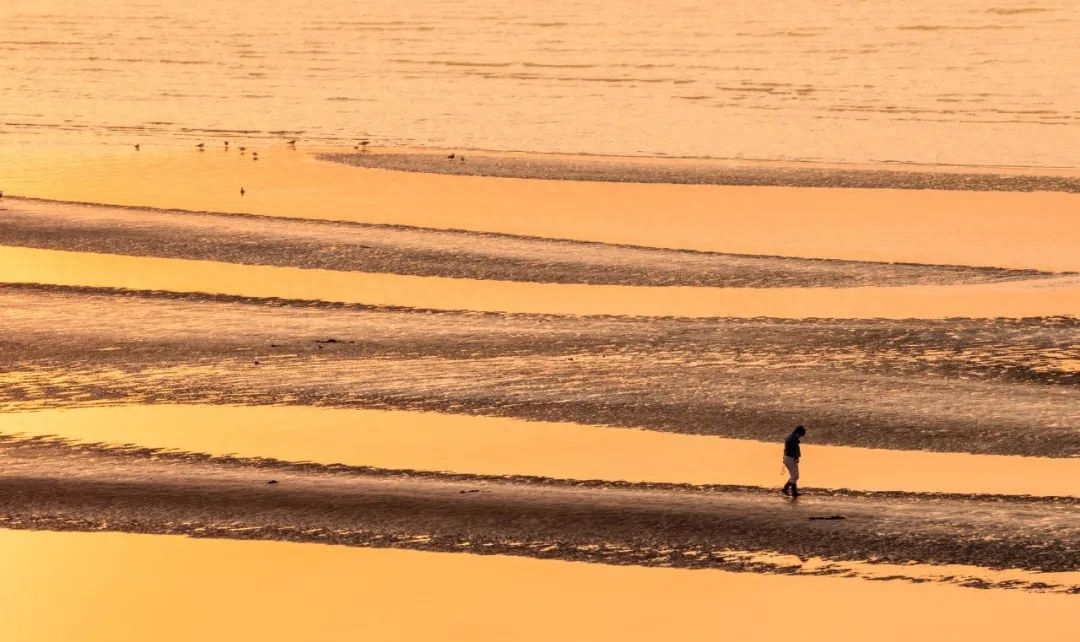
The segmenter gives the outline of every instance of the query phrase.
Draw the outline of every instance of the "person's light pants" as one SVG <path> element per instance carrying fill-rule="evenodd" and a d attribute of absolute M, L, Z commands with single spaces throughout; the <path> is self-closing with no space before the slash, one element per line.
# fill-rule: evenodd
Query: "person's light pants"
<path fill-rule="evenodd" d="M 789 473 L 789 483 L 794 484 L 799 480 L 799 465 L 795 458 L 789 456 L 785 456 L 783 462 Z"/>

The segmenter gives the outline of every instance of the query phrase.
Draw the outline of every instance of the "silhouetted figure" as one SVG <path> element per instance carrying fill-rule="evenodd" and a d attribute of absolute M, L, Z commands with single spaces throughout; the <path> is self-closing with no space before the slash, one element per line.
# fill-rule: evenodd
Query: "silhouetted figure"
<path fill-rule="evenodd" d="M 200 143 L 195 146 L 200 150 L 198 151 L 203 151 L 205 146 L 205 144 L 204 143 Z"/>
<path fill-rule="evenodd" d="M 240 190 L 240 194 L 242 198 L 245 194 L 245 190 L 244 187 L 241 187 Z"/>
<path fill-rule="evenodd" d="M 793 497 L 797 497 L 801 494 L 798 490 L 797 486 L 797 482 L 799 478 L 799 463 L 801 456 L 800 440 L 806 433 L 806 429 L 800 424 L 785 440 L 784 445 L 784 455 L 783 459 L 784 465 L 789 473 L 789 480 L 784 486 L 781 491 L 784 495 L 789 495 Z"/>
<path fill-rule="evenodd" d="M 229 147 L 229 141 L 224 141 L 224 146 L 227 151 Z"/>
<path fill-rule="evenodd" d="M 465 157 L 463 155 L 459 157 L 460 161 L 464 162 L 465 161 Z"/>
<path fill-rule="evenodd" d="M 245 152 L 247 147 L 241 146 L 238 148 L 242 156 Z"/>
<path fill-rule="evenodd" d="M 287 145 L 293 146 L 295 147 L 297 140 L 295 139 L 288 141 Z"/>
<path fill-rule="evenodd" d="M 139 151 L 140 149 L 140 144 L 135 144 L 134 147 L 136 151 Z"/>
<path fill-rule="evenodd" d="M 447 158 L 451 160 L 452 160 L 455 158 L 455 154 L 454 153 L 450 153 Z"/>

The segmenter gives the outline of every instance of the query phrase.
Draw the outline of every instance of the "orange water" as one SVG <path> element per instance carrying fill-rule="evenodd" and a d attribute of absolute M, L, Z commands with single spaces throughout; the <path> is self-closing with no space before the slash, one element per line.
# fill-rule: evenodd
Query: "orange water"
<path fill-rule="evenodd" d="M 301 138 L 354 143 L 358 139 L 445 147 L 785 159 L 1080 167 L 1080 87 L 1078 83 L 1080 6 L 1070 0 L 1041 0 L 1034 4 L 933 0 L 850 2 L 727 0 L 674 0 L 658 4 L 613 0 L 510 3 L 499 0 L 375 0 L 323 3 L 294 0 L 254 3 L 243 0 L 98 0 L 36 0 L 0 3 L 1 143 L 88 135 L 117 145 L 152 144 L 163 138 L 244 142 Z"/>
<path fill-rule="evenodd" d="M 839 642 L 979 639 L 993 642 L 1038 638 L 1069 639 L 1075 626 L 1075 597 L 829 577 L 792 577 L 654 568 L 621 567 L 526 559 L 260 542 L 192 540 L 168 536 L 0 531 L 0 551 L 8 561 L 0 588 L 0 637 L 21 642 L 183 640 L 199 639 L 288 641 L 395 640 L 681 640 L 686 641 L 728 639 L 765 642 L 790 640 L 795 626 L 800 639 Z M 790 601 L 797 598 L 798 610 L 793 612 Z"/>

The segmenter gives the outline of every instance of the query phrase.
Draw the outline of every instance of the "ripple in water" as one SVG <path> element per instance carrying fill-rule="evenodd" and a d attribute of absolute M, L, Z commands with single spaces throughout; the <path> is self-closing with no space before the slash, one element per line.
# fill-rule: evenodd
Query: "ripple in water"
<path fill-rule="evenodd" d="M 218 130 L 245 130 L 258 137 L 293 131 L 309 141 L 348 142 L 367 136 L 389 144 L 561 152 L 869 162 L 895 161 L 944 164 L 1080 167 L 1080 96 L 1070 70 L 1080 67 L 1080 50 L 1073 45 L 1080 7 L 1065 0 L 1051 0 L 1027 7 L 975 7 L 961 2 L 863 3 L 829 7 L 807 0 L 777 6 L 744 0 L 715 3 L 685 0 L 627 11 L 613 0 L 590 3 L 552 0 L 539 9 L 486 0 L 462 4 L 446 0 L 418 3 L 375 1 L 341 6 L 333 16 L 298 0 L 249 7 L 199 0 L 179 6 L 159 0 L 136 4 L 110 0 L 89 7 L 71 0 L 0 6 L 0 46 L 7 52 L 1 70 L 7 82 L 0 109 L 11 121 L 0 124 L 0 136 L 10 143 L 85 134 L 135 141 L 144 137 Z"/>

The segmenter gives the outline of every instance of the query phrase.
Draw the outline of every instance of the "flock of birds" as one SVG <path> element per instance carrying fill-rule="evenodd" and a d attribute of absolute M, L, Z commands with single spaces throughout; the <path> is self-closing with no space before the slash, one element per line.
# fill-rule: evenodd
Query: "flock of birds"
<path fill-rule="evenodd" d="M 360 150 L 366 152 L 370 141 L 365 139 L 357 142 L 354 146 L 354 150 Z M 200 152 L 204 152 L 206 148 L 206 143 L 200 142 L 194 146 Z M 297 139 L 291 139 L 285 143 L 292 148 L 295 149 L 297 143 Z M 247 146 L 236 146 L 241 156 L 247 153 Z M 230 149 L 230 142 L 226 140 L 222 143 L 226 152 Z M 252 153 L 252 161 L 258 161 L 258 152 L 253 150 Z M 135 151 L 141 151 L 141 144 L 135 142 L 134 147 Z M 245 188 L 241 186 L 239 192 L 242 198 L 246 193 Z M 0 192 L 0 198 L 2 198 L 2 192 Z"/>
<path fill-rule="evenodd" d="M 357 142 L 352 149 L 356 150 L 366 152 L 371 141 L 365 139 Z M 464 155 L 452 153 L 447 156 L 447 160 L 454 160 L 465 161 Z M 200 152 L 206 151 L 206 143 L 200 142 L 194 146 Z M 245 155 L 247 151 L 247 146 L 235 146 L 241 155 Z M 295 150 L 297 139 L 293 139 L 285 143 Z M 253 161 L 258 161 L 258 152 L 252 149 L 251 156 Z M 223 146 L 226 151 L 230 150 L 230 141 L 223 141 Z M 141 143 L 135 143 L 134 146 L 135 151 L 141 151 Z M 242 198 L 246 193 L 245 188 L 241 186 L 239 192 Z M 0 190 L 0 199 L 3 199 L 3 192 Z"/>
<path fill-rule="evenodd" d="M 358 141 L 352 149 L 366 152 L 371 141 L 365 139 Z M 465 156 L 457 153 L 452 153 L 447 156 L 447 160 L 454 160 L 465 161 Z M 200 142 L 194 146 L 200 152 L 204 152 L 206 148 L 206 143 Z M 237 146 L 240 155 L 245 155 L 247 151 L 247 147 L 243 146 Z M 297 139 L 293 139 L 285 143 L 295 150 Z M 253 150 L 251 153 L 253 161 L 258 161 L 258 152 Z M 223 141 L 223 146 L 226 151 L 230 150 L 230 145 L 229 141 Z M 242 198 L 246 193 L 245 188 L 241 186 L 239 192 Z M 137 142 L 134 146 L 135 151 L 140 151 L 141 145 Z M 2 198 L 2 192 L 0 192 L 0 198 Z"/>
<path fill-rule="evenodd" d="M 354 145 L 354 150 L 359 150 L 366 151 L 370 141 L 368 140 L 362 140 Z M 200 152 L 206 151 L 206 143 L 201 142 L 195 145 L 196 149 Z M 297 143 L 297 139 L 293 139 L 286 142 L 286 144 L 295 149 Z M 241 155 L 245 155 L 248 147 L 242 146 L 237 146 L 236 149 L 238 149 Z M 223 141 L 223 147 L 227 152 L 230 148 L 230 141 Z M 258 161 L 258 152 L 253 150 L 252 153 L 252 159 Z M 136 143 L 133 148 L 137 151 L 141 151 L 141 144 Z"/>

